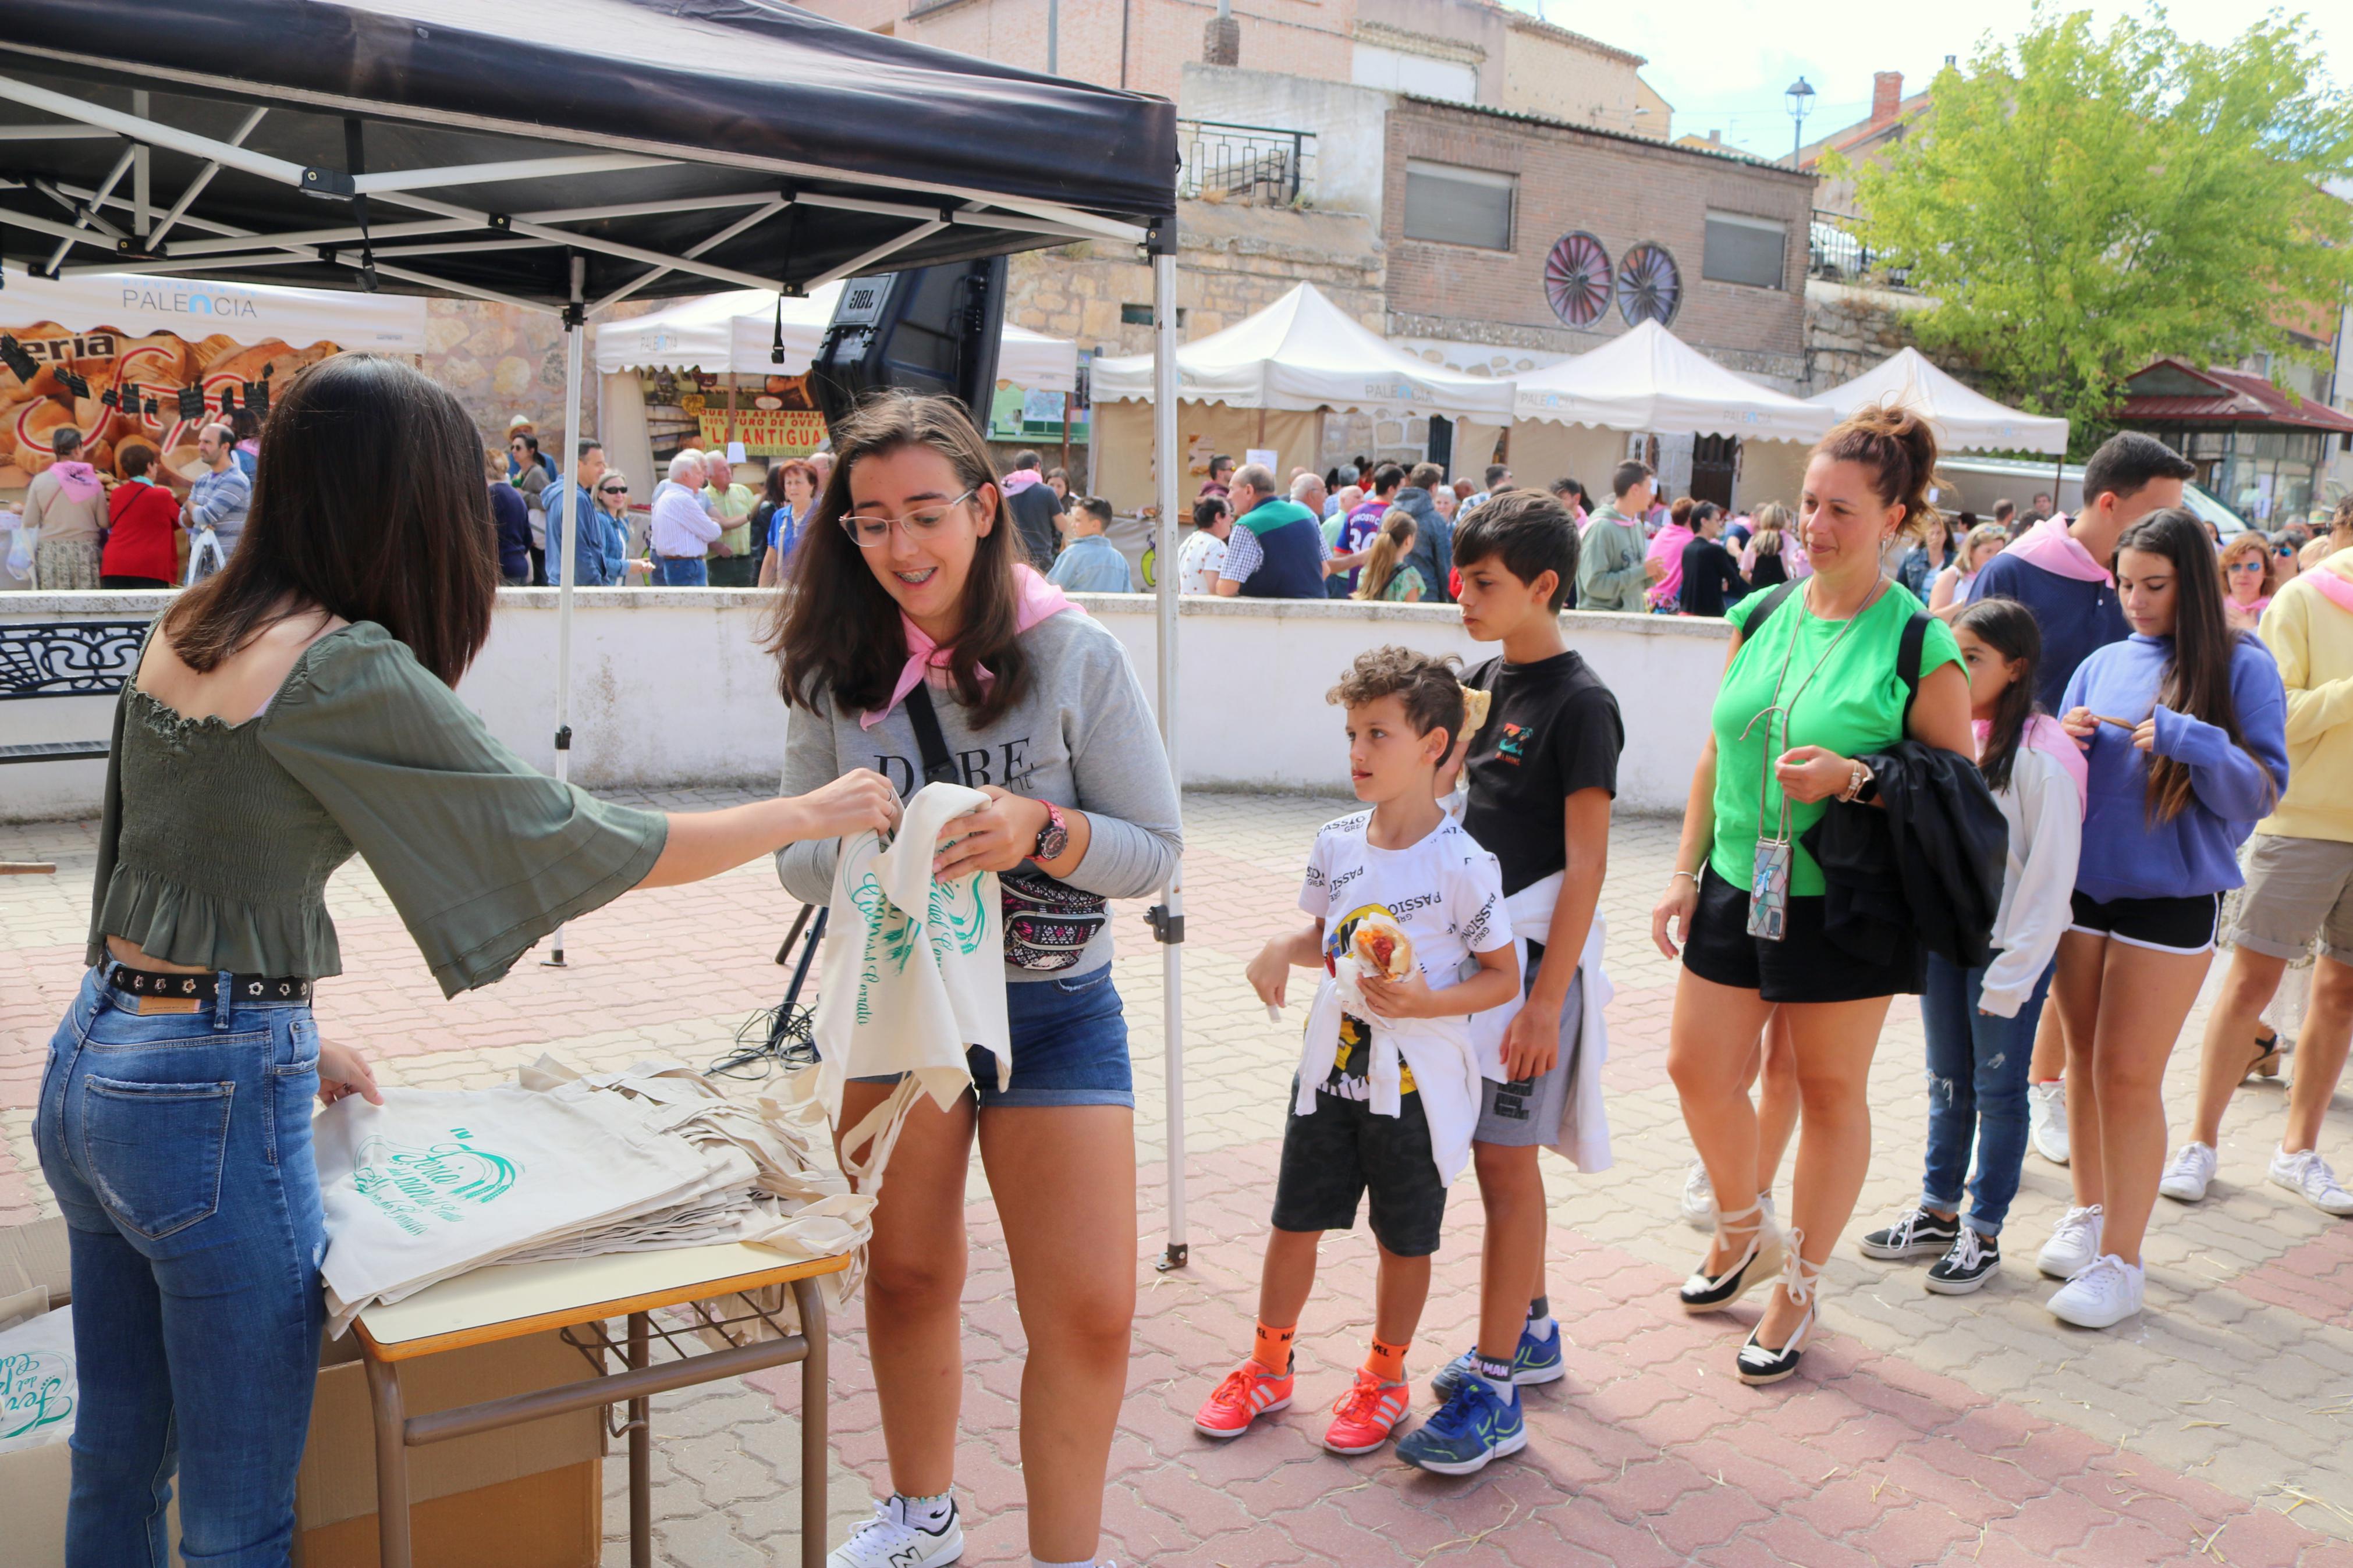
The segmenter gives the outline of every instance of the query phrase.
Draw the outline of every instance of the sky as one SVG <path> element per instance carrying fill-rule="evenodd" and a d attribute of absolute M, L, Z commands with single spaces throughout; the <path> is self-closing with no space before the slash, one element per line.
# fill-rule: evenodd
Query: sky
<path fill-rule="evenodd" d="M 2007 38 L 2022 30 L 2032 14 L 2031 0 L 1968 0 L 1964 3 L 1826 6 L 1814 0 L 1664 0 L 1653 5 L 1602 5 L 1588 0 L 1541 0 L 1545 19 L 1648 58 L 1641 75 L 1671 102 L 1674 135 L 1723 131 L 1725 142 L 1762 156 L 1785 157 L 1792 147 L 1792 123 L 1785 105 L 1785 89 L 1801 74 L 1818 91 L 1805 126 L 1807 142 L 1867 117 L 1875 71 L 1901 70 L 1908 94 L 1924 89 L 1948 53 L 1968 60 L 1988 32 Z M 2238 35 L 2267 8 L 2258 0 L 2173 0 L 2165 9 L 2175 32 L 2216 45 Z M 2309 19 L 2341 83 L 2353 83 L 2353 0 L 2308 0 L 2281 8 Z M 2126 14 L 2147 16 L 2145 5 L 2089 0 L 2098 26 Z M 1505 0 L 1514 8 L 1537 14 L 1540 0 Z"/>

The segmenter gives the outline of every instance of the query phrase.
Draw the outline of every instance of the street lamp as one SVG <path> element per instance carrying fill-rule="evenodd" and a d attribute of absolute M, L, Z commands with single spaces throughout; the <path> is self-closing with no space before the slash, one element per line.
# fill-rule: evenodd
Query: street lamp
<path fill-rule="evenodd" d="M 1802 125 L 1816 91 L 1801 75 L 1784 93 L 1787 106 L 1795 126 L 1793 136 L 1792 168 L 1797 168 L 1803 144 Z"/>

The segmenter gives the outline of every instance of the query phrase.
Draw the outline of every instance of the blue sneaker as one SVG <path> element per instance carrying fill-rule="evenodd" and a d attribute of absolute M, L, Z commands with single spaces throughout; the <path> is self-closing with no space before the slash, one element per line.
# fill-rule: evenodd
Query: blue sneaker
<path fill-rule="evenodd" d="M 1511 1389 L 1507 1402 L 1481 1376 L 1465 1377 L 1449 1401 L 1431 1417 L 1396 1445 L 1397 1458 L 1425 1470 L 1448 1476 L 1474 1473 L 1497 1458 L 1515 1453 L 1526 1447 L 1527 1436 L 1517 1389 Z"/>
<path fill-rule="evenodd" d="M 1565 1375 L 1559 1331 L 1556 1324 L 1550 1335 L 1538 1339 L 1525 1325 L 1513 1359 L 1512 1382 L 1516 1388 L 1556 1382 Z M 1440 1370 L 1430 1381 L 1431 1390 L 1442 1402 L 1451 1398 L 1472 1372 L 1474 1351 L 1466 1351 Z"/>

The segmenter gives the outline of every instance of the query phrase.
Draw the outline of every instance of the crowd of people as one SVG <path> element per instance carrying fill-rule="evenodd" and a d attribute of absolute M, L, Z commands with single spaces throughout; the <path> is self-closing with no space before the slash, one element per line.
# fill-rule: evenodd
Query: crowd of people
<path fill-rule="evenodd" d="M 252 497 L 251 481 L 258 455 L 258 421 L 250 410 L 238 408 L 228 419 L 205 424 L 198 432 L 195 472 L 185 479 L 163 468 L 151 447 L 130 446 L 117 459 L 119 477 L 111 481 L 83 457 L 83 432 L 68 425 L 49 433 L 55 460 L 28 484 L 17 524 L 38 540 L 33 550 L 33 586 L 47 590 L 154 589 L 200 582 L 220 569 L 242 536 Z"/>
<path fill-rule="evenodd" d="M 1939 516 L 1934 435 L 1909 413 L 1874 408 L 1846 420 L 1810 453 L 1797 510 L 1664 505 L 1646 466 L 1626 463 L 1598 506 L 1574 483 L 1524 489 L 1500 465 L 1463 495 L 1427 464 L 1293 477 L 1220 461 L 1177 564 L 1191 592 L 1449 603 L 1493 657 L 1474 666 L 1388 646 L 1364 652 L 1332 687 L 1358 808 L 1304 845 L 1299 923 L 1248 965 L 1248 984 L 1278 1012 L 1311 974 L 1250 1346 L 1198 1407 L 1203 1436 L 1233 1441 L 1296 1397 L 1293 1353 L 1325 1234 L 1368 1214 L 1378 1261 L 1366 1357 L 1335 1401 L 1324 1446 L 1463 1475 L 1526 1445 L 1521 1390 L 1564 1375 L 1546 1260 L 1546 1147 L 1590 1167 L 1608 1147 L 1600 903 L 1624 729 L 1616 696 L 1564 636 L 1563 607 L 1724 616 L 1733 634 L 1651 938 L 1679 966 L 1667 1060 L 1697 1158 L 1683 1206 L 1711 1239 L 1676 1300 L 1710 1315 L 1762 1289 L 1765 1308 L 1725 1369 L 1747 1384 L 1790 1377 L 1823 1329 L 1821 1269 L 1849 1226 L 1873 1155 L 1865 1090 L 1894 996 L 1922 997 L 1929 1119 L 1919 1199 L 1857 1244 L 1871 1259 L 1927 1262 L 1926 1289 L 1965 1294 L 1993 1276 L 2039 1113 L 2059 1115 L 2073 1197 L 2036 1258 L 2060 1321 L 2100 1330 L 2144 1309 L 2143 1241 L 2158 1199 L 2204 1195 L 2230 1092 L 2267 1051 L 2258 1021 L 2285 968 L 2316 953 L 2311 1010 L 2270 1179 L 2330 1215 L 2353 1209 L 2316 1144 L 2353 1030 L 2353 819 L 2337 789 L 2353 746 L 2353 505 L 2296 575 L 2251 571 L 2180 503 L 2189 465 L 2157 441 L 2120 435 L 2090 458 L 2079 513 L 2031 515 L 1997 540 Z M 69 1222 L 82 1379 L 69 1530 L 80 1560 L 158 1557 L 174 1463 L 186 1554 L 255 1561 L 287 1550 L 321 1324 L 322 1224 L 306 1100 L 378 1092 L 360 1050 L 317 1037 L 310 988 L 342 971 L 322 885 L 342 860 L 364 855 L 448 994 L 495 982 L 543 933 L 630 889 L 688 882 L 773 852 L 787 893 L 827 902 L 844 836 L 898 824 L 901 800 L 957 755 L 997 764 L 939 845 L 933 875 L 1001 877 L 1011 1077 L 975 1047 L 970 1095 L 907 1110 L 874 1215 L 864 1307 L 891 1493 L 831 1560 L 836 1568 L 942 1568 L 964 1550 L 956 1493 L 966 1170 L 976 1146 L 1000 1214 L 1028 1348 L 1020 1396 L 1029 1549 L 1041 1568 L 1094 1564 L 1136 1293 L 1134 1091 L 1108 902 L 1164 886 L 1184 847 L 1176 794 L 1143 689 L 1118 639 L 1064 593 L 1129 581 L 1103 504 L 1022 454 L 1004 477 L 960 404 L 892 394 L 840 424 L 826 462 L 777 463 L 757 498 L 702 452 L 681 452 L 656 490 L 642 554 L 625 528 L 628 483 L 584 445 L 569 498 L 528 431 L 487 486 L 473 430 L 452 395 L 399 361 L 350 353 L 305 371 L 272 414 L 269 477 L 224 567 L 156 620 L 121 700 L 82 987 L 53 1037 L 34 1129 L 43 1173 Z M 575 581 L 708 582 L 712 561 L 749 560 L 777 592 L 765 634 L 789 725 L 784 796 L 724 811 L 661 815 L 603 803 L 523 766 L 450 691 L 486 638 L 500 580 L 560 574 L 568 549 Z M 1469 1170 L 1484 1213 L 1478 1323 L 1429 1381 L 1437 1405 L 1412 1428 L 1409 1367 L 1454 1177 Z M 2220 942 L 2234 951 L 2205 1036 L 2197 1115 L 2169 1158 L 2160 1078 Z M 899 1088 L 852 1068 L 841 1125 L 855 1126 Z M 203 1166 L 218 1177 L 200 1214 L 157 1172 Z M 1786 1222 L 1774 1193 L 1794 1136 Z"/>

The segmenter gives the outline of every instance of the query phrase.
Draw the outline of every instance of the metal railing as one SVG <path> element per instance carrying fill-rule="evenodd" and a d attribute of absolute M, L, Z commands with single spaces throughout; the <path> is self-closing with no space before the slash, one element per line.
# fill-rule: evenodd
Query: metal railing
<path fill-rule="evenodd" d="M 1815 208 L 1810 230 L 1809 275 L 1836 281 L 1859 282 L 1871 279 L 1896 288 L 1905 287 L 1909 269 L 1886 268 L 1882 257 L 1869 248 L 1855 231 L 1859 222 L 1848 215 Z"/>
<path fill-rule="evenodd" d="M 1241 199 L 1290 205 L 1311 192 L 1316 134 L 1282 129 L 1182 119 L 1177 122 L 1180 153 L 1179 197 L 1187 199 Z"/>

